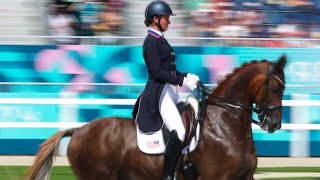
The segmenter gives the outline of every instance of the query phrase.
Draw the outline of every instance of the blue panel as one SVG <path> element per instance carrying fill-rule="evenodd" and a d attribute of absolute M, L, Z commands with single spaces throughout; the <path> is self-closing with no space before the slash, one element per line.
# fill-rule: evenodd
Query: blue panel
<path fill-rule="evenodd" d="M 317 141 L 310 141 L 311 146 L 310 149 L 310 156 L 313 157 L 318 157 L 320 156 L 320 152 L 319 148 L 320 146 L 320 142 L 319 140 Z"/>
<path fill-rule="evenodd" d="M 24 139 L 0 139 L 0 154 L 3 155 L 32 155 L 36 154 L 40 146 L 43 142 L 45 140 L 41 139 L 35 139 L 37 140 L 32 139 L 28 140 Z"/>
<path fill-rule="evenodd" d="M 289 148 L 290 142 L 286 141 L 255 141 L 257 151 L 257 155 L 260 156 L 279 156 L 277 157 L 285 156 L 289 156 Z"/>
<path fill-rule="evenodd" d="M 178 55 L 181 54 L 197 54 L 197 55 L 201 54 L 202 50 L 202 47 L 175 47 L 174 49 L 176 54 Z"/>

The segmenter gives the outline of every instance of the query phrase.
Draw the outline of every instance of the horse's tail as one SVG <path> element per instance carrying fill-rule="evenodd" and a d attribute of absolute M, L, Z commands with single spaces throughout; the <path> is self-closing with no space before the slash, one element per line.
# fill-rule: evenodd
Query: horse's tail
<path fill-rule="evenodd" d="M 75 129 L 68 129 L 70 130 L 65 130 L 57 132 L 48 139 L 41 145 L 40 149 L 36 155 L 35 159 L 33 163 L 33 164 L 29 170 L 27 180 L 45 180 L 49 179 L 50 174 L 53 161 L 54 153 L 57 149 L 59 144 L 59 142 L 63 137 L 68 136 L 72 136 L 73 133 Z"/>

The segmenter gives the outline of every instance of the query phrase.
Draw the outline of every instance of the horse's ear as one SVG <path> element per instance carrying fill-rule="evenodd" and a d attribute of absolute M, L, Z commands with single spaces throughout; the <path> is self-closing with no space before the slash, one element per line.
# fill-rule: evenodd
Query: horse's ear
<path fill-rule="evenodd" d="M 275 66 L 279 69 L 284 69 L 285 65 L 287 61 L 287 57 L 286 54 L 282 54 L 280 58 L 279 58 L 276 63 L 277 65 Z"/>

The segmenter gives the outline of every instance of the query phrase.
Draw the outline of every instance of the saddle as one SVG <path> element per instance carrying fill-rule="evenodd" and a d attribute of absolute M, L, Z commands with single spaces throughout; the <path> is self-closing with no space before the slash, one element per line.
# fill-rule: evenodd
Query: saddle
<path fill-rule="evenodd" d="M 186 144 L 190 141 L 192 128 L 192 124 L 196 119 L 196 115 L 198 114 L 199 108 L 199 103 L 197 99 L 193 96 L 190 96 L 185 102 L 181 102 L 177 104 L 177 107 L 180 113 L 184 126 L 186 130 L 185 142 Z M 167 138 L 170 132 L 165 128 L 163 128 L 163 132 L 165 140 L 165 142 L 167 142 Z M 165 132 L 166 131 L 168 132 Z"/>
<path fill-rule="evenodd" d="M 182 151 L 183 155 L 194 150 L 198 143 L 197 137 L 199 137 L 200 131 L 200 125 L 194 123 L 197 117 L 199 109 L 199 101 L 193 96 L 189 96 L 185 102 L 180 102 L 177 106 L 184 124 L 185 130 L 186 128 L 185 146 Z M 165 126 L 157 132 L 150 134 L 145 134 L 139 131 L 138 127 L 136 125 L 137 133 L 137 140 L 139 149 L 143 152 L 147 154 L 163 154 L 165 151 L 165 145 L 168 140 L 170 132 Z M 196 131 L 194 133 L 193 137 L 192 135 L 192 131 Z"/>

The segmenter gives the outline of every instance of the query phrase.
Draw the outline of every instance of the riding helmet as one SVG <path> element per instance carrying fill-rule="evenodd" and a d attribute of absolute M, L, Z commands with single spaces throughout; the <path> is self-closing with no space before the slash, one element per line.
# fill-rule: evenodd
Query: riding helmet
<path fill-rule="evenodd" d="M 157 16 L 159 19 L 161 15 L 172 15 L 174 16 L 176 14 L 173 14 L 172 10 L 167 2 L 159 0 L 155 1 L 154 1 L 150 3 L 149 3 L 145 10 L 145 22 L 146 26 L 150 26 L 153 20 L 153 17 L 156 16 Z"/>

